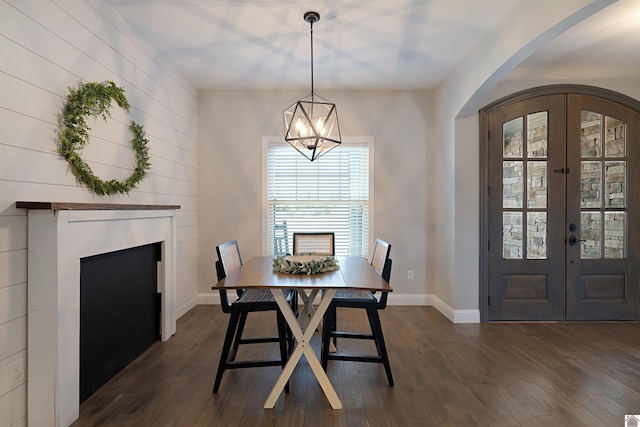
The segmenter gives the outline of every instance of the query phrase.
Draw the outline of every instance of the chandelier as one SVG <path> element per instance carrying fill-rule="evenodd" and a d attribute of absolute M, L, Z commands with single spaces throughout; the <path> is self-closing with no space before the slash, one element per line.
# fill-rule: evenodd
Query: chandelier
<path fill-rule="evenodd" d="M 342 143 L 338 120 L 336 105 L 314 93 L 313 62 L 313 24 L 319 21 L 320 15 L 316 12 L 311 11 L 304 14 L 304 20 L 310 24 L 311 44 L 311 93 L 304 98 L 294 103 L 284 111 L 285 140 L 308 159 L 313 161 Z"/>

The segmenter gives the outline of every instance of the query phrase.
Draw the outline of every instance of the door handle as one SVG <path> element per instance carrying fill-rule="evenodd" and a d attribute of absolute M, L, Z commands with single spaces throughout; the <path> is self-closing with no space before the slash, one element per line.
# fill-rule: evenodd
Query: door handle
<path fill-rule="evenodd" d="M 578 240 L 574 235 L 571 235 L 569 238 L 568 242 L 570 246 L 574 246 L 575 245 L 579 242 L 583 242 L 587 240 L 582 239 Z"/>

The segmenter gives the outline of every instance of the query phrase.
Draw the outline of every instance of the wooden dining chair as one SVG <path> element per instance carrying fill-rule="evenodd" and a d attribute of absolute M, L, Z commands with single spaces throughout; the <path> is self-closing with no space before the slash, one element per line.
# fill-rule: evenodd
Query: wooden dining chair
<path fill-rule="evenodd" d="M 293 255 L 312 255 L 335 256 L 335 233 L 331 232 L 293 232 Z M 298 307 L 298 295 L 302 298 L 303 302 L 309 311 L 307 314 L 308 318 L 312 316 L 313 307 L 311 305 L 307 305 L 308 299 L 307 293 L 303 291 L 296 294 L 294 298 L 294 305 Z"/>
<path fill-rule="evenodd" d="M 380 363 L 384 366 L 390 387 L 394 385 L 393 379 L 378 311 L 386 308 L 388 292 L 381 292 L 378 298 L 374 292 L 347 289 L 337 291 L 324 317 L 321 347 L 321 363 L 326 372 L 329 360 L 339 360 Z M 371 334 L 337 330 L 337 308 L 354 308 L 366 310 L 371 330 Z M 329 352 L 332 339 L 334 345 L 337 346 L 337 338 L 361 339 L 372 340 L 376 343 L 377 356 Z M 392 261 L 390 257 L 391 245 L 381 239 L 376 239 L 371 260 L 372 267 L 389 283 L 390 279 Z"/>
<path fill-rule="evenodd" d="M 217 393 L 225 370 L 230 369 L 273 366 L 285 367 L 292 342 L 288 333 L 285 320 L 270 290 L 266 289 L 247 289 L 237 291 L 238 298 L 231 303 L 226 290 L 220 289 L 220 295 L 222 310 L 230 316 L 213 389 L 213 393 Z M 276 311 L 278 336 L 244 338 L 242 337 L 249 312 Z M 241 267 L 242 261 L 237 241 L 233 240 L 216 246 L 218 258 L 216 262 L 216 269 L 218 281 L 222 280 L 228 274 Z M 279 342 L 280 358 L 274 359 L 236 361 L 236 356 L 240 345 L 249 344 L 270 343 Z M 293 298 L 293 292 L 289 292 L 287 299 L 290 303 Z M 288 383 L 285 388 L 285 393 L 289 390 Z"/>
<path fill-rule="evenodd" d="M 316 255 L 335 256 L 335 233 L 331 232 L 293 232 L 293 255 Z"/>

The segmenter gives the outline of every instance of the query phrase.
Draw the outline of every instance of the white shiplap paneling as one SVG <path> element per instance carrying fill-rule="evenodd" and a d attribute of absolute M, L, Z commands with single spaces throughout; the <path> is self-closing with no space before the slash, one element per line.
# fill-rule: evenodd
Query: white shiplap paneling
<path fill-rule="evenodd" d="M 8 375 L 8 364 L 20 357 L 26 358 L 26 296 L 27 222 L 26 211 L 14 207 L 17 200 L 154 204 L 177 204 L 183 206 L 177 215 L 177 237 L 181 251 L 177 259 L 179 315 L 193 306 L 197 292 L 197 276 L 194 261 L 197 257 L 197 215 L 198 197 L 197 90 L 156 54 L 153 48 L 139 39 L 122 18 L 102 0 L 0 0 L 0 57 L 12 59 L 2 62 L 0 77 L 0 196 L 0 425 L 25 425 L 27 402 L 26 384 L 13 384 Z M 132 119 L 143 125 L 149 142 L 152 167 L 147 178 L 128 195 L 97 197 L 76 183 L 65 162 L 55 153 L 58 118 L 69 88 L 84 82 L 101 82 L 110 79 L 125 89 L 131 107 L 130 115 L 116 107 L 111 109 L 112 117 L 105 125 L 97 121 L 83 157 L 101 178 L 124 178 L 131 172 L 132 154 L 128 146 L 128 124 Z"/>
<path fill-rule="evenodd" d="M 27 398 L 27 384 L 22 384 L 4 395 L 0 397 L 0 425 L 4 426 L 19 427 L 26 426 Z"/>
<path fill-rule="evenodd" d="M 22 283 L 27 281 L 27 249 L 18 249 L 5 252 L 0 252 L 0 289 L 6 287 L 17 284 Z"/>

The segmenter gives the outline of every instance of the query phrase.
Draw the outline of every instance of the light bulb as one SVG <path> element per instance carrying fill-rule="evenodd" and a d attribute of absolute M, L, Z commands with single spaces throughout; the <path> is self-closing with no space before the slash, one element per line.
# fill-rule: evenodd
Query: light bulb
<path fill-rule="evenodd" d="M 324 136 L 326 132 L 322 118 L 318 118 L 317 122 L 316 123 L 316 130 L 318 135 L 323 136 Z"/>
<path fill-rule="evenodd" d="M 307 132 L 307 131 L 306 127 L 302 121 L 303 120 L 298 119 L 296 127 L 298 131 L 299 136 L 303 136 L 302 137 L 306 136 Z"/>

